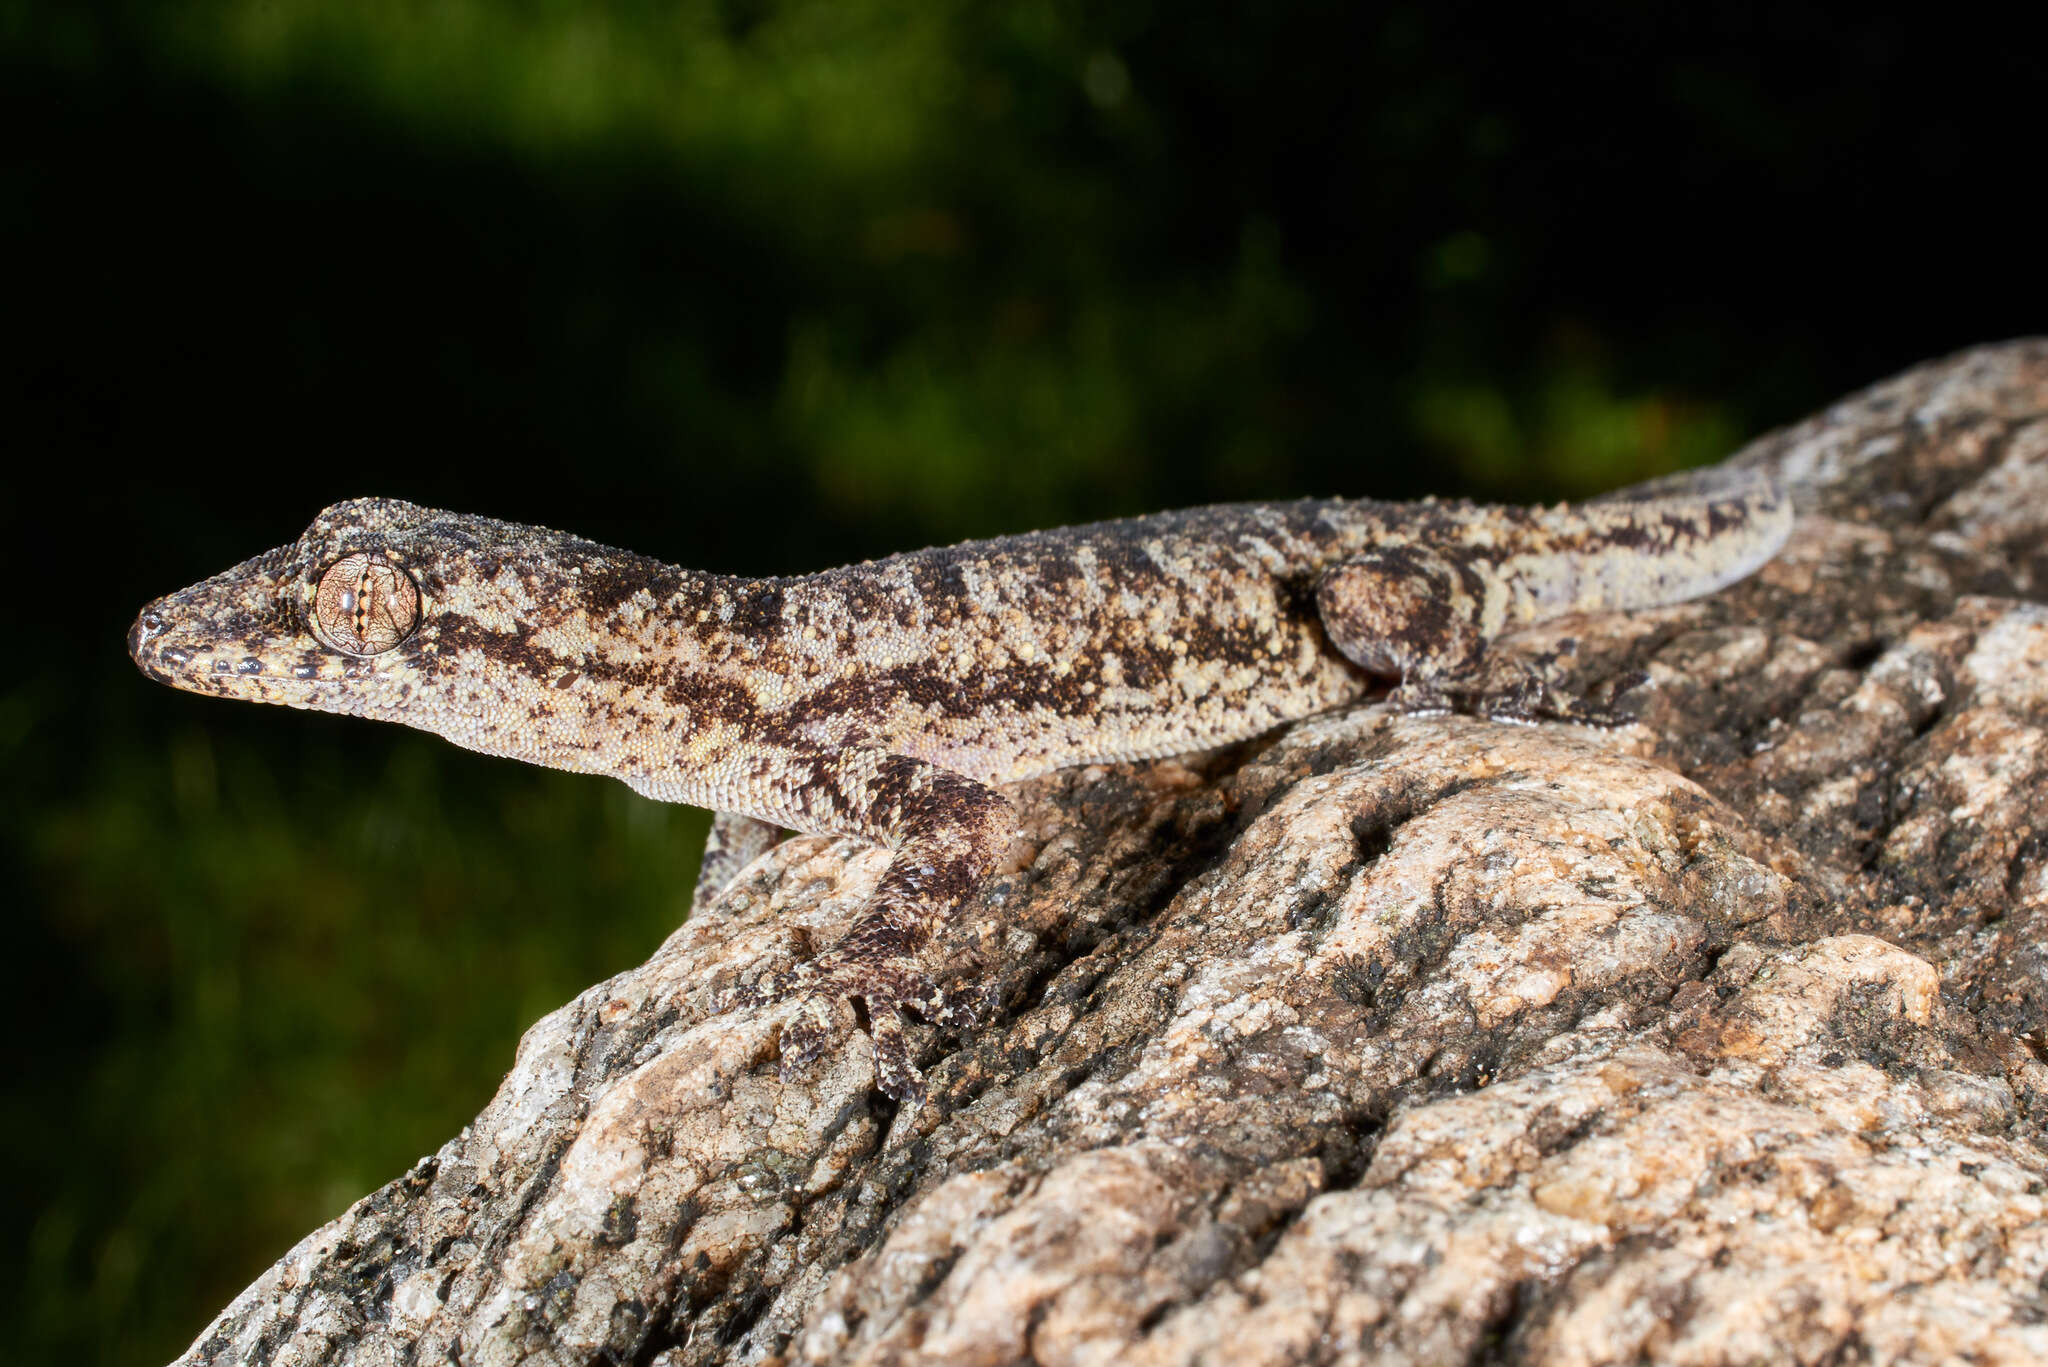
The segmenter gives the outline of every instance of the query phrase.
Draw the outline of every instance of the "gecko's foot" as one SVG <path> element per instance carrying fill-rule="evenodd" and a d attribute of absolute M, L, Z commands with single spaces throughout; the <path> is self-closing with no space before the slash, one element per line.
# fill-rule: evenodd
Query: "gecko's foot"
<path fill-rule="evenodd" d="M 727 1006 L 788 1006 L 791 1013 L 781 1026 L 778 1043 L 780 1074 L 785 1083 L 792 1082 L 852 1029 L 849 1002 L 856 998 L 864 1005 L 876 1069 L 876 1087 L 898 1103 L 915 1107 L 925 1096 L 924 1081 L 913 1060 L 901 1013 L 908 1010 L 936 1023 L 948 1025 L 952 1004 L 914 964 L 837 957 L 831 953 L 728 995 Z"/>
<path fill-rule="evenodd" d="M 1519 662 L 1511 666 L 1494 665 L 1477 674 L 1448 679 L 1440 678 L 1404 682 L 1390 691 L 1385 702 L 1395 710 L 1410 713 L 1435 714 L 1452 713 L 1521 724 L 1549 721 L 1601 726 L 1621 726 L 1636 719 L 1627 709 L 1586 699 L 1558 689 L 1535 668 Z M 1635 680 L 1625 680 L 1616 690 L 1617 694 L 1634 685 Z"/>
<path fill-rule="evenodd" d="M 1462 710 L 1452 695 L 1434 683 L 1404 683 L 1389 689 L 1383 700 L 1386 706 L 1397 712 L 1412 715 L 1438 715 L 1454 713 Z"/>
<path fill-rule="evenodd" d="M 1535 667 L 1522 663 L 1503 691 L 1479 693 L 1474 697 L 1474 709 L 1493 719 L 1520 722 L 1556 721 L 1589 726 L 1618 727 L 1637 720 L 1635 712 L 1612 701 L 1602 702 L 1560 689 Z M 1638 669 L 1616 680 L 1608 696 L 1618 698 L 1644 681 L 1648 676 Z"/>
<path fill-rule="evenodd" d="M 1648 680 L 1647 672 L 1638 669 L 1629 671 L 1614 680 L 1611 687 L 1603 689 L 1609 698 L 1605 702 L 1546 688 L 1537 700 L 1540 710 L 1532 720 L 1555 720 L 1582 725 L 1611 728 L 1625 726 L 1639 720 L 1638 711 L 1619 700 Z"/>
<path fill-rule="evenodd" d="M 1437 680 L 1399 684 L 1386 695 L 1385 704 L 1394 710 L 1409 715 L 1459 715 L 1513 723 L 1526 723 L 1562 717 L 1561 702 L 1536 683 L 1519 678 L 1503 684 Z"/>
<path fill-rule="evenodd" d="M 992 981 L 972 981 L 962 986 L 938 993 L 932 1009 L 918 1008 L 933 1024 L 950 1033 L 964 1034 L 986 1025 L 997 1014 L 997 985 Z"/>

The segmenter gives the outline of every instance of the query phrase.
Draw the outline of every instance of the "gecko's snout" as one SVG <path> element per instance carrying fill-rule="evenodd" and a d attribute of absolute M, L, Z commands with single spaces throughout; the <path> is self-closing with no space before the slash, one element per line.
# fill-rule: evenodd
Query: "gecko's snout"
<path fill-rule="evenodd" d="M 129 630 L 126 640 L 129 655 L 143 674 L 157 681 L 177 687 L 189 687 L 196 659 L 213 653 L 198 647 L 189 628 L 180 631 L 179 624 L 186 617 L 177 610 L 177 595 L 153 601 L 142 610 Z"/>
<path fill-rule="evenodd" d="M 184 690 L 263 701 L 293 701 L 291 689 L 319 675 L 307 656 L 325 653 L 308 637 L 301 641 L 280 606 L 278 551 L 143 606 L 126 635 L 127 651 L 141 672 L 151 679 Z"/>
<path fill-rule="evenodd" d="M 274 643 L 236 616 L 236 608 L 205 593 L 206 584 L 152 602 L 139 613 L 125 638 L 130 657 L 145 676 L 179 689 L 269 701 L 278 681 L 268 676 L 283 673 L 264 657 L 274 655 Z M 302 664 L 294 676 L 302 680 L 313 674 Z"/>
<path fill-rule="evenodd" d="M 143 609 L 127 634 L 126 643 L 130 657 L 144 674 L 161 682 L 172 682 L 167 664 L 184 663 L 161 659 L 160 639 L 168 626 L 168 619 L 161 608 L 162 599 Z"/>

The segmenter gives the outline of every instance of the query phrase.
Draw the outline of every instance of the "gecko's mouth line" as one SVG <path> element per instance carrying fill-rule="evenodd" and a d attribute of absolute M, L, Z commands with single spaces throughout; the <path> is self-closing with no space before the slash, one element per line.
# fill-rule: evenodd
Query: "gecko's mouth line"
<path fill-rule="evenodd" d="M 338 674 L 264 668 L 252 659 L 240 662 L 216 660 L 209 661 L 208 657 L 180 659 L 142 653 L 134 656 L 136 664 L 146 675 L 174 686 L 185 684 L 209 684 L 216 681 L 271 685 L 286 688 L 338 687 L 355 681 Z"/>
<path fill-rule="evenodd" d="M 219 684 L 259 685 L 280 690 L 318 691 L 323 687 L 337 687 L 349 683 L 344 664 L 298 663 L 281 667 L 265 662 L 263 651 L 243 645 L 187 645 L 165 640 L 174 630 L 160 615 L 146 611 L 131 629 L 127 653 L 144 674 L 160 682 L 191 691 L 216 692 Z"/>

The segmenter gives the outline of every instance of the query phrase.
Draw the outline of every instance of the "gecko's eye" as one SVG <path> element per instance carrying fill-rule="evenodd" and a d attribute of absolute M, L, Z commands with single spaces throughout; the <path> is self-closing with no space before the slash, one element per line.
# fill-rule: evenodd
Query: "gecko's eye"
<path fill-rule="evenodd" d="M 369 656 L 389 650 L 405 639 L 419 622 L 420 599 L 417 587 L 407 574 L 380 557 L 356 552 L 338 561 L 325 571 L 318 583 L 313 603 L 315 633 L 327 644 L 350 655 Z"/>

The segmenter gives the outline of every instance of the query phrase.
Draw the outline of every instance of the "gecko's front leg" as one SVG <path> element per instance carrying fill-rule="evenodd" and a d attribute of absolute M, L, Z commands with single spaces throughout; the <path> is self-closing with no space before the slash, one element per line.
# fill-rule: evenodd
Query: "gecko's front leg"
<path fill-rule="evenodd" d="M 909 1009 L 932 1021 L 953 1013 L 923 961 L 923 952 L 941 923 L 972 897 L 998 861 L 1016 827 L 1011 805 L 995 789 L 960 774 L 910 757 L 873 750 L 858 750 L 817 758 L 801 797 L 807 823 L 815 829 L 864 836 L 890 847 L 893 856 L 870 900 L 842 938 L 822 955 L 741 993 L 736 1004 L 795 1001 L 799 1009 L 782 1028 L 780 1047 L 784 1074 L 800 1069 L 822 1053 L 844 1012 L 841 1003 L 857 998 L 865 1004 L 876 1059 L 878 1087 L 899 1102 L 922 1096 L 922 1080 L 911 1058 L 899 1013 Z"/>
<path fill-rule="evenodd" d="M 774 847 L 782 836 L 781 828 L 769 822 L 731 812 L 717 811 L 705 839 L 691 901 L 693 913 L 722 891 L 743 869 Z"/>

